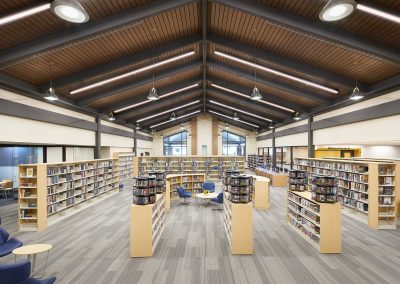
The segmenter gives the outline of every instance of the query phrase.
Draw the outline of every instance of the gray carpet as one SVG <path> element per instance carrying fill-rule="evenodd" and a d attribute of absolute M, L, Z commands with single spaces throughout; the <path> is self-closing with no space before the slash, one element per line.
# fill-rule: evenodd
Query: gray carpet
<path fill-rule="evenodd" d="M 343 253 L 338 255 L 321 255 L 285 224 L 285 210 L 284 189 L 275 187 L 271 191 L 271 209 L 267 211 L 254 211 L 254 244 L 255 254 L 251 256 L 231 256 L 222 221 L 222 213 L 195 201 L 189 206 L 179 206 L 173 205 L 168 217 L 166 227 L 153 257 L 140 259 L 130 259 L 129 254 L 129 209 L 131 202 L 131 192 L 127 190 L 69 218 L 40 233 L 18 233 L 15 235 L 26 243 L 50 243 L 54 246 L 50 254 L 46 275 L 55 275 L 58 279 L 57 283 L 120 283 L 295 283 L 400 283 L 400 230 L 376 231 L 343 215 Z M 16 206 L 11 205 L 0 208 L 6 229 L 15 232 Z M 43 268 L 44 256 L 39 256 L 37 262 L 37 274 Z M 1 263 L 13 261 L 13 256 L 0 259 Z"/>

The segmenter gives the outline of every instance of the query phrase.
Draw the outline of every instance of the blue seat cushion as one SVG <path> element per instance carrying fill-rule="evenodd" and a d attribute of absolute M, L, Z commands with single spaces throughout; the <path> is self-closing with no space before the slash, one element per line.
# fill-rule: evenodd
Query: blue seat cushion
<path fill-rule="evenodd" d="M 1 245 L 7 241 L 9 236 L 9 234 L 4 228 L 0 226 L 0 245 Z"/>
<path fill-rule="evenodd" d="M 6 242 L 1 245 L 0 246 L 0 257 L 2 257 L 12 253 L 13 250 L 17 248 L 22 246 L 23 244 L 21 241 L 15 238 L 11 238 Z"/>
<path fill-rule="evenodd" d="M 55 283 L 56 279 L 56 277 L 52 277 L 50 278 L 44 279 L 40 279 L 30 278 L 21 282 L 17 282 L 17 284 L 51 284 Z"/>

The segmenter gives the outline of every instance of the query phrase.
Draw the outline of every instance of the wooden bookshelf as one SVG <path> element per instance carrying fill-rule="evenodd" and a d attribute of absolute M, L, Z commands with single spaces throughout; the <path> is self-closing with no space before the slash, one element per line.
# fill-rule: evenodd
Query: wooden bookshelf
<path fill-rule="evenodd" d="M 118 186 L 119 176 L 117 159 L 101 159 L 95 160 L 49 164 L 41 164 L 19 165 L 18 211 L 19 231 L 40 231 L 46 229 L 46 227 L 82 210 L 99 201 L 97 198 L 102 198 L 104 193 L 118 192 Z"/>
<path fill-rule="evenodd" d="M 159 157 L 138 157 L 139 170 L 139 174 L 143 175 L 150 171 L 157 170 L 163 171 L 169 174 L 181 174 L 204 173 L 207 179 L 216 180 L 221 178 L 224 171 L 227 170 L 238 170 L 243 173 L 245 168 L 245 156 L 161 156 Z"/>
<path fill-rule="evenodd" d="M 166 218 L 166 203 L 165 194 L 157 194 L 155 204 L 143 205 L 131 205 L 130 214 L 130 257 L 148 257 L 152 256 L 164 230 Z"/>
<path fill-rule="evenodd" d="M 247 164 L 248 168 L 250 168 L 254 169 L 258 167 L 264 166 L 271 165 L 271 157 L 269 156 L 263 155 L 249 154 L 247 157 Z"/>
<path fill-rule="evenodd" d="M 224 191 L 224 203 L 223 224 L 231 249 L 231 254 L 253 254 L 253 206 L 252 202 L 244 204 L 238 203 L 233 203 L 229 201 L 229 193 Z"/>
<path fill-rule="evenodd" d="M 291 228 L 321 253 L 341 253 L 342 248 L 341 239 L 341 222 L 340 203 L 321 203 L 311 200 L 311 192 L 294 192 L 287 189 L 287 225 Z"/>
<path fill-rule="evenodd" d="M 270 193 L 269 191 L 270 179 L 265 177 L 254 175 L 253 176 L 255 179 L 255 185 L 253 197 L 254 208 L 262 210 L 266 210 L 270 208 L 270 199 L 269 197 Z"/>
<path fill-rule="evenodd" d="M 263 176 L 264 176 L 270 179 L 271 181 L 272 186 L 279 187 L 287 187 L 288 185 L 288 174 L 283 172 L 277 172 L 263 168 L 259 167 L 258 166 L 255 170 L 256 175 Z"/>
<path fill-rule="evenodd" d="M 387 161 L 380 161 L 356 159 L 323 159 L 299 158 L 295 162 L 297 169 L 305 170 L 312 174 L 321 174 L 335 176 L 338 180 L 338 197 L 342 207 L 342 213 L 368 225 L 372 228 L 379 229 L 396 229 L 398 210 L 396 205 L 399 201 L 399 196 L 400 186 L 398 181 L 400 168 L 398 163 Z"/>
<path fill-rule="evenodd" d="M 171 174 L 166 176 L 166 190 L 170 193 L 168 197 L 167 204 L 167 209 L 170 210 L 170 199 L 174 199 L 179 198 L 177 191 L 177 187 L 181 186 L 186 191 L 190 191 L 194 195 L 202 191 L 202 184 L 205 180 L 205 174 L 201 173 L 196 174 Z"/>
<path fill-rule="evenodd" d="M 117 159 L 119 171 L 119 176 L 120 182 L 125 181 L 131 179 L 135 176 L 134 174 L 135 164 L 137 163 L 137 159 L 135 159 L 135 154 L 133 153 L 113 152 L 113 159 Z"/>

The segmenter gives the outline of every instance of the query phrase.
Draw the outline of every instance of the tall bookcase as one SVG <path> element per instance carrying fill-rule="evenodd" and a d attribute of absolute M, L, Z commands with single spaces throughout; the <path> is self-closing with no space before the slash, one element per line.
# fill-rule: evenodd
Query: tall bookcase
<path fill-rule="evenodd" d="M 138 167 L 138 161 L 136 158 L 134 153 L 128 153 L 116 152 L 114 153 L 113 154 L 113 159 L 117 159 L 118 163 L 119 173 L 120 182 L 133 178 L 135 175 L 135 171 Z"/>
<path fill-rule="evenodd" d="M 294 192 L 287 189 L 287 222 L 288 226 L 301 236 L 321 253 L 341 253 L 342 248 L 341 237 L 341 224 L 340 203 L 335 203 L 331 204 L 327 203 L 320 203 L 311 199 L 311 192 Z"/>
<path fill-rule="evenodd" d="M 52 224 L 89 206 L 89 203 L 94 203 L 94 198 L 100 197 L 105 193 L 109 193 L 118 190 L 119 176 L 118 165 L 116 159 L 101 159 L 76 162 L 68 162 L 52 164 L 39 164 L 19 165 L 18 214 L 19 231 L 40 231 L 45 229 L 48 225 Z"/>
<path fill-rule="evenodd" d="M 180 174 L 203 173 L 205 174 L 207 179 L 211 179 L 215 180 L 221 178 L 225 170 L 237 170 L 244 173 L 245 167 L 245 156 L 178 156 L 167 156 L 153 157 L 147 156 L 149 157 L 138 157 L 139 170 L 139 174 L 143 175 L 150 171 L 157 170 L 163 171 L 167 174 Z"/>
<path fill-rule="evenodd" d="M 341 159 L 323 159 L 299 158 L 295 162 L 297 169 L 305 170 L 312 174 L 332 175 L 338 178 L 338 197 L 342 207 L 342 213 L 368 225 L 373 228 L 378 229 L 396 229 L 396 225 L 398 212 L 397 203 L 399 202 L 400 186 L 399 182 L 400 168 L 398 163 L 388 161 L 384 161 Z"/>

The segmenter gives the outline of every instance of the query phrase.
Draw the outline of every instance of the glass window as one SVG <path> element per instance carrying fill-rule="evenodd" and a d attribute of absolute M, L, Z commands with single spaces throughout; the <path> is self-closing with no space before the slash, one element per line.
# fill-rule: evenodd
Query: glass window
<path fill-rule="evenodd" d="M 0 147 L 0 180 L 7 179 L 13 180 L 13 186 L 16 187 L 18 186 L 18 165 L 23 164 L 28 164 L 43 163 L 43 147 L 21 147 L 17 146 L 15 147 Z"/>
<path fill-rule="evenodd" d="M 245 156 L 246 138 L 243 136 L 238 135 L 227 131 L 222 131 L 222 155 L 235 156 Z"/>
<path fill-rule="evenodd" d="M 187 155 L 187 131 L 183 131 L 166 137 L 165 136 L 163 146 L 164 144 L 164 155 L 169 156 L 180 156 Z"/>

